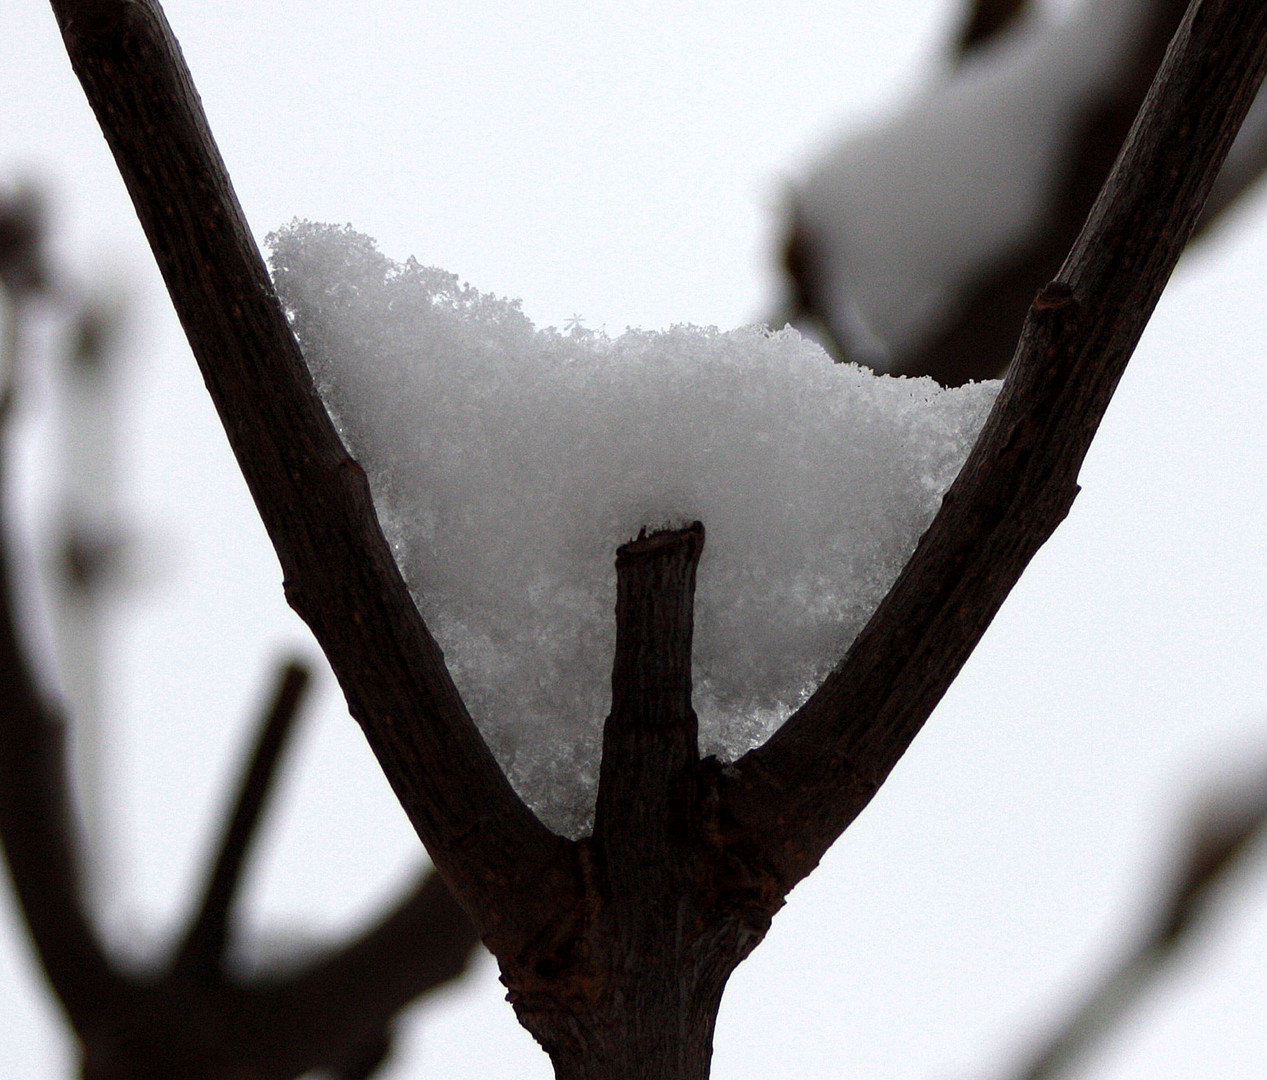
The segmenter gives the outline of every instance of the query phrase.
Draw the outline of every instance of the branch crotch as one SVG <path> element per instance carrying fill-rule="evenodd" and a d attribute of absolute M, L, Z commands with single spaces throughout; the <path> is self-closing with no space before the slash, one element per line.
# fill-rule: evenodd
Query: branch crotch
<path fill-rule="evenodd" d="M 594 834 L 578 849 L 587 877 L 586 904 L 565 942 L 506 973 L 520 1019 L 551 1054 L 559 1080 L 704 1080 L 708 1075 L 715 1017 L 726 980 L 744 952 L 738 921 L 720 908 L 703 853 L 697 723 L 691 704 L 691 654 L 695 573 L 704 542 L 704 527 L 699 524 L 644 536 L 621 547 L 617 555 L 617 636 L 612 679 L 612 711 L 605 724 Z"/>

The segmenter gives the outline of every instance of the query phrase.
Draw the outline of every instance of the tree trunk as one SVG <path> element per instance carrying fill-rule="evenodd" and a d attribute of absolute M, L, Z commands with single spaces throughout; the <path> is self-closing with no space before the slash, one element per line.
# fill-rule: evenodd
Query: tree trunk
<path fill-rule="evenodd" d="M 723 943 L 683 932 L 704 929 L 689 903 L 674 905 L 670 901 L 649 912 L 644 909 L 636 925 L 611 926 L 607 919 L 599 920 L 586 937 L 586 945 L 624 944 L 619 953 L 606 947 L 597 957 L 587 949 L 583 964 L 552 978 L 537 975 L 538 991 L 511 995 L 519 1019 L 551 1056 L 557 1080 L 708 1080 L 715 1022 L 725 982 L 740 958 Z M 633 905 L 622 903 L 612 917 L 620 922 L 632 913 Z"/>

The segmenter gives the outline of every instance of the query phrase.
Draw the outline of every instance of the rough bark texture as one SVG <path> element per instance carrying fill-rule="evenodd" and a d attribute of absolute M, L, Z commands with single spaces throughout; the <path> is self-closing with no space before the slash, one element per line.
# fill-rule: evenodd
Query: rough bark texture
<path fill-rule="evenodd" d="M 1011 375 L 975 450 L 908 566 L 855 645 L 819 691 L 768 744 L 729 766 L 698 758 L 689 694 L 690 608 L 703 529 L 696 527 L 637 540 L 618 555 L 618 642 L 594 836 L 573 844 L 549 834 L 514 796 L 472 725 L 378 531 L 363 474 L 340 446 L 321 407 L 252 244 L 169 30 L 152 0 L 54 0 L 72 58 L 110 141 L 285 572 L 288 596 L 313 629 L 414 826 L 497 957 L 520 1019 L 549 1050 L 561 1078 L 695 1080 L 707 1074 L 713 1020 L 727 975 L 760 940 L 787 893 L 861 810 L 913 739 L 1028 562 L 1070 507 L 1078 469 L 1110 395 L 1197 217 L 1227 147 L 1261 79 L 1267 50 L 1267 10 L 1256 0 L 1197 0 L 1175 43 L 1126 150 L 1064 269 L 1034 300 Z"/>

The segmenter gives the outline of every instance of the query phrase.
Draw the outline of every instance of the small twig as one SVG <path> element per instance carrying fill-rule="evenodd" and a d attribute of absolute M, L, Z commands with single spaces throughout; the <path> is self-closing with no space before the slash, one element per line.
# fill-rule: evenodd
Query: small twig
<path fill-rule="evenodd" d="M 663 862 L 666 832 L 690 801 L 683 789 L 698 761 L 696 716 L 691 706 L 691 656 L 696 568 L 704 545 L 704 526 L 697 522 L 686 528 L 653 533 L 623 545 L 617 552 L 616 642 L 612 679 L 612 710 L 605 724 L 594 837 L 604 849 L 636 850 L 640 859 L 612 860 L 616 865 Z"/>
<path fill-rule="evenodd" d="M 236 797 L 207 876 L 201 902 L 176 957 L 175 967 L 195 966 L 206 967 L 222 965 L 227 945 L 231 910 L 241 882 L 243 869 L 274 783 L 285 746 L 293 730 L 311 675 L 307 665 L 293 658 L 279 666 L 272 701 L 259 723 L 256 741 L 239 782 Z"/>

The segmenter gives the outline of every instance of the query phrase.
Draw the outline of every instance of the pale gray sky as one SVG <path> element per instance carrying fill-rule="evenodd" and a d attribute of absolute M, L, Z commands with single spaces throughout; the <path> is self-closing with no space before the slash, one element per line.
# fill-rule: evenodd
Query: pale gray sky
<path fill-rule="evenodd" d="M 872 806 L 792 897 L 767 940 L 733 978 L 720 1016 L 714 1072 L 717 1078 L 992 1077 L 1124 937 L 1197 779 L 1267 756 L 1267 574 L 1263 570 L 1267 384 L 1261 377 L 1267 200 L 1260 194 L 1186 262 L 1159 310 L 1087 462 L 1076 507 L 1022 581 L 952 691 Z M 493 291 L 522 297 L 528 314 L 546 324 L 579 315 L 592 327 L 743 322 L 763 314 L 773 293 L 768 254 L 782 183 L 839 124 L 878 115 L 932 62 L 958 10 L 941 0 L 873 4 L 741 3 L 382 5 L 290 0 L 167 4 L 248 216 L 259 237 L 294 215 L 355 224 L 395 259 L 413 254 Z M 117 809 L 115 928 L 154 942 L 183 899 L 271 653 L 281 645 L 313 648 L 281 600 L 280 575 L 237 477 L 104 145 L 61 51 L 51 12 L 37 0 L 2 0 L 6 35 L 0 47 L 0 177 L 29 176 L 51 187 L 61 265 L 82 275 L 108 268 L 123 276 L 136 301 L 124 478 L 129 506 L 158 558 L 154 585 L 120 609 L 110 650 L 111 769 Z M 409 875 L 418 847 L 327 678 L 251 897 L 260 932 L 335 932 Z M 1104 1080 L 1258 1077 L 1267 1049 L 1267 1001 L 1260 972 L 1267 939 L 1267 868 L 1260 853 L 1216 928 L 1092 1070 Z M 391 1078 L 549 1077 L 548 1062 L 516 1025 L 487 960 L 473 979 L 423 1011 Z M 20 936 L 0 940 L 0 1076 L 64 1075 L 67 1055 Z"/>

